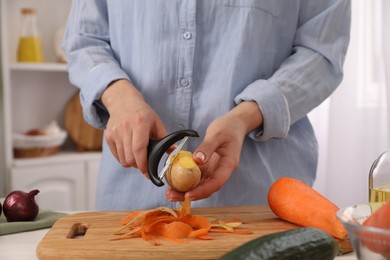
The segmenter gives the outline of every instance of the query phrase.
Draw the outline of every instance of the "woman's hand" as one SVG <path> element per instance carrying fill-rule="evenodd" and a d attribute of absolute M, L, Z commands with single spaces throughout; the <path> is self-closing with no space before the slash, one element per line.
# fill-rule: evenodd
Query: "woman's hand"
<path fill-rule="evenodd" d="M 147 178 L 147 146 L 149 142 L 149 138 L 160 139 L 168 134 L 161 120 L 156 113 L 145 101 L 143 97 L 133 85 L 128 80 L 118 80 L 111 84 L 102 95 L 101 101 L 108 110 L 110 115 L 105 132 L 107 143 L 114 157 L 120 162 L 123 167 L 137 167 Z"/>
<path fill-rule="evenodd" d="M 244 139 L 248 132 L 249 132 L 262 124 L 263 120 L 262 114 L 255 102 L 242 102 L 237 106 L 225 115 L 217 119 L 211 123 L 206 132 L 205 138 L 198 148 L 194 151 L 194 158 L 200 167 L 202 174 L 201 180 L 198 186 L 191 190 L 185 193 L 178 192 L 170 188 L 166 194 L 169 201 L 183 201 L 185 197 L 195 200 L 203 199 L 209 197 L 215 192 L 221 189 L 239 165 L 240 155 Z"/>

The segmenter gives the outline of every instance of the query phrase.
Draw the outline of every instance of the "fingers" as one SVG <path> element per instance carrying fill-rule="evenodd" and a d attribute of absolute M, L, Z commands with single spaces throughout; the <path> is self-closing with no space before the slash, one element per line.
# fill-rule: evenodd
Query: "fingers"
<path fill-rule="evenodd" d="M 120 124 L 108 125 L 105 134 L 107 143 L 113 155 L 123 167 L 136 167 L 149 179 L 147 163 L 147 147 L 149 142 L 150 136 L 154 136 L 157 140 L 167 135 L 167 131 L 161 121 L 157 117 L 154 128 L 150 126 L 151 124 L 145 117 L 139 116 L 136 120 L 128 123 L 122 121 Z"/>
<path fill-rule="evenodd" d="M 210 197 L 213 193 L 221 189 L 221 188 L 227 179 L 226 180 L 222 179 L 213 178 L 209 178 L 209 179 L 204 180 L 196 187 L 192 190 L 189 191 L 185 193 L 179 192 L 170 188 L 169 187 L 166 193 L 166 197 L 168 201 L 173 202 L 184 201 L 184 198 L 188 198 L 192 201 L 203 199 Z"/>
<path fill-rule="evenodd" d="M 170 187 L 169 187 L 166 192 L 166 197 L 168 201 L 173 202 L 184 201 L 185 195 L 185 193 L 179 192 L 175 190 Z"/>
<path fill-rule="evenodd" d="M 118 136 L 117 148 L 118 156 L 123 167 L 136 167 L 136 162 L 134 157 L 133 154 L 130 149 L 127 148 L 132 147 L 132 135 L 130 131 L 130 134 L 119 137 Z"/>
<path fill-rule="evenodd" d="M 157 117 L 155 123 L 155 127 L 152 129 L 150 137 L 157 139 L 161 139 L 168 135 L 168 132 L 165 127 L 163 123 L 160 119 L 161 118 Z"/>
<path fill-rule="evenodd" d="M 112 83 L 103 93 L 101 100 L 108 110 L 110 115 L 105 133 L 107 143 L 114 157 L 120 162 L 123 167 L 137 167 L 145 174 L 147 171 L 147 148 L 150 138 L 163 138 L 166 134 L 166 130 L 162 122 L 155 111 L 146 103 L 142 95 L 129 81 L 123 80 L 119 80 Z"/>
<path fill-rule="evenodd" d="M 142 129 L 137 127 L 138 128 L 134 128 L 132 142 L 132 146 L 129 146 L 129 149 L 134 157 L 135 161 L 135 167 L 137 167 L 144 175 L 148 177 L 147 170 L 148 172 L 147 161 L 147 146 L 149 142 L 149 135 L 145 134 Z"/>
<path fill-rule="evenodd" d="M 117 152 L 117 148 L 115 142 L 110 135 L 106 132 L 106 140 L 107 144 L 109 147 L 112 154 L 116 159 L 116 160 L 120 162 L 120 160 Z"/>
<path fill-rule="evenodd" d="M 191 201 L 194 201 L 207 198 L 211 196 L 214 193 L 220 190 L 229 178 L 232 172 L 232 170 L 230 167 L 222 166 L 218 168 L 217 168 L 214 175 L 213 175 L 201 182 L 198 186 L 191 190 L 187 192 L 186 191 L 185 197 L 191 199 Z"/>
<path fill-rule="evenodd" d="M 203 175 L 201 181 L 198 186 L 191 190 L 185 193 L 180 192 L 176 191 L 171 188 L 168 189 L 166 193 L 166 198 L 171 202 L 183 201 L 185 197 L 193 201 L 204 199 L 210 197 L 214 193 L 220 190 L 231 176 L 232 172 L 236 169 L 237 165 L 234 163 L 230 163 L 226 160 L 222 159 L 221 163 L 212 175 L 205 177 Z"/>
<path fill-rule="evenodd" d="M 106 131 L 106 140 L 109 147 L 114 157 L 120 162 L 123 167 L 130 167 L 130 165 L 127 161 L 126 157 L 123 143 L 121 139 L 119 141 L 118 138 L 110 131 Z"/>
<path fill-rule="evenodd" d="M 197 148 L 194 152 L 194 159 L 197 164 L 202 165 L 208 162 L 209 159 L 218 147 L 219 144 L 217 138 L 213 138 L 209 136 L 206 135 L 204 140 L 203 141 Z"/>
<path fill-rule="evenodd" d="M 142 173 L 147 173 L 147 147 L 149 140 L 149 136 L 145 134 L 142 134 L 142 130 L 136 128 L 132 131 L 127 134 L 118 134 L 114 136 L 107 131 L 106 137 L 107 143 L 111 151 L 114 156 L 120 163 L 124 167 L 135 167 L 139 169 Z"/>

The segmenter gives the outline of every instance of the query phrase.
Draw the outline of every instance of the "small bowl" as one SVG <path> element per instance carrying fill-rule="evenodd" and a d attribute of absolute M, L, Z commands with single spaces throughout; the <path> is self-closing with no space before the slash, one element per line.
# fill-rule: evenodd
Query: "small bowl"
<path fill-rule="evenodd" d="M 349 235 L 350 241 L 358 259 L 361 260 L 386 260 L 390 259 L 390 230 L 372 227 L 362 226 L 363 222 L 377 209 L 385 203 L 372 203 L 370 204 L 365 204 L 352 206 L 340 209 L 337 213 L 337 216 L 341 221 L 345 227 Z"/>

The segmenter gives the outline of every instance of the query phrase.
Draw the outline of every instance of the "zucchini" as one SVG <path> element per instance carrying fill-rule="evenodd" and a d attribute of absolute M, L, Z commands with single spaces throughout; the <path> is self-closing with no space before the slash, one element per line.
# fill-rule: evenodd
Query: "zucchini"
<path fill-rule="evenodd" d="M 261 260 L 267 260 L 276 259 L 281 260 L 286 259 L 291 260 L 293 259 L 306 260 L 322 259 L 320 260 L 334 259 L 337 254 L 339 249 L 336 240 L 327 233 L 319 229 L 306 227 L 307 228 L 299 228 L 271 234 L 260 237 L 246 243 L 222 256 L 219 260 L 235 260 L 244 259 L 248 260 L 252 259 Z"/>

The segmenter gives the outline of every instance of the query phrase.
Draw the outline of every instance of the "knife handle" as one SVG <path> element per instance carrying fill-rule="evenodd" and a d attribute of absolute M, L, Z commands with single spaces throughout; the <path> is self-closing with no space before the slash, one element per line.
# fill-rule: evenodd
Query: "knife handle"
<path fill-rule="evenodd" d="M 149 140 L 148 149 L 147 159 L 148 165 L 148 174 L 153 184 L 159 187 L 163 186 L 164 184 L 158 176 L 158 166 L 162 157 L 167 150 L 173 145 L 180 140 L 187 136 L 192 137 L 199 137 L 199 134 L 195 130 L 189 129 L 181 130 L 172 133 L 160 140 L 155 140 L 151 139 Z"/>

